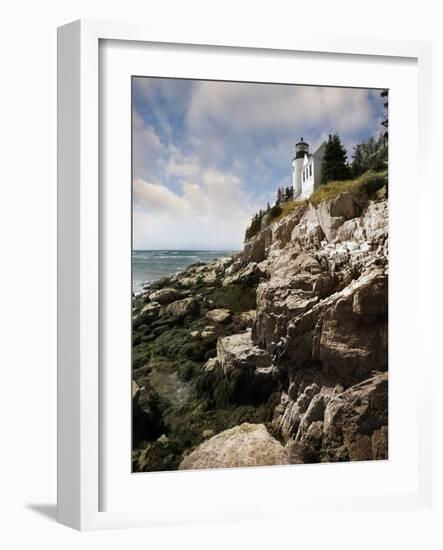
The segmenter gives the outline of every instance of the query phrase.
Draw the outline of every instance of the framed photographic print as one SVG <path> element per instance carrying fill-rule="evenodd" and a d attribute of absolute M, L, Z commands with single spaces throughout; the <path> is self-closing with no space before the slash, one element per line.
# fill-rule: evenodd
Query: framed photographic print
<path fill-rule="evenodd" d="M 358 505 L 368 510 L 429 506 L 431 486 L 426 418 L 431 413 L 421 388 L 429 375 L 423 356 L 424 329 L 419 320 L 428 306 L 421 297 L 430 293 L 422 268 L 432 251 L 418 245 L 421 232 L 432 222 L 423 210 L 417 187 L 428 182 L 430 45 L 423 43 L 294 37 L 246 42 L 233 36 L 206 41 L 184 36 L 159 36 L 141 26 L 90 21 L 73 23 L 59 29 L 59 445 L 59 522 L 81 529 L 89 529 L 261 518 L 332 506 L 344 511 Z M 422 357 L 422 371 L 412 375 L 417 357 Z M 285 513 L 277 503 L 289 503 Z"/>
<path fill-rule="evenodd" d="M 132 254 L 133 285 L 132 362 L 133 408 L 133 472 L 388 459 L 388 90 L 244 82 L 210 81 L 132 76 L 133 239 Z M 294 137 L 296 127 L 306 137 Z"/>

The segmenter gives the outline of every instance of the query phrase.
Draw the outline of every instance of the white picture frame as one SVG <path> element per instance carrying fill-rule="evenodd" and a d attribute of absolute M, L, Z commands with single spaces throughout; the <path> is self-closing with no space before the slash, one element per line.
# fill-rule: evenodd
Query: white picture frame
<path fill-rule="evenodd" d="M 100 216 L 103 212 L 99 173 L 101 149 L 99 119 L 100 41 L 124 41 L 129 45 L 139 43 L 154 44 L 195 45 L 202 49 L 215 47 L 228 48 L 230 55 L 252 51 L 271 51 L 283 56 L 289 52 L 389 58 L 393 64 L 404 59 L 412 59 L 417 64 L 418 104 L 417 149 L 412 153 L 421 166 L 419 182 L 430 182 L 431 74 L 431 45 L 425 42 L 378 40 L 339 37 L 305 36 L 254 37 L 252 32 L 245 38 L 221 31 L 219 36 L 187 36 L 186 29 L 165 34 L 142 25 L 113 22 L 78 21 L 60 28 L 58 34 L 58 233 L 58 507 L 58 522 L 83 530 L 241 519 L 258 519 L 263 516 L 267 495 L 247 508 L 222 502 L 193 507 L 178 506 L 174 509 L 130 506 L 125 502 L 111 510 L 102 510 L 100 485 L 103 481 L 103 413 L 101 379 L 103 366 L 100 352 L 101 302 L 106 295 L 99 284 L 103 259 L 100 231 Z M 317 509 L 333 504 L 342 513 L 358 505 L 367 511 L 430 507 L 432 499 L 431 436 L 430 428 L 431 404 L 424 393 L 424 385 L 429 384 L 431 356 L 418 374 L 418 440 L 417 475 L 412 484 L 415 488 L 379 495 L 329 495 L 327 502 L 322 494 L 302 500 L 304 510 Z M 172 485 L 181 476 L 192 476 L 192 485 L 212 483 L 210 474 L 181 472 L 172 479 Z M 239 472 L 218 473 L 218 482 L 239 481 Z M 422 246 L 419 259 L 427 265 L 432 262 L 432 249 Z M 341 475 L 341 471 L 331 466 L 322 467 L 322 477 Z M 262 474 L 256 469 L 252 469 L 247 475 L 250 484 Z M 433 221 L 423 215 L 419 220 L 423 231 Z M 301 502 L 288 495 L 284 500 L 299 508 Z M 280 469 L 272 476 L 280 481 L 287 471 Z M 418 286 L 417 291 L 431 293 L 431 289 Z M 422 303 L 419 311 L 426 314 L 426 305 Z M 269 493 L 269 498 L 274 502 L 278 495 Z M 354 85 L 350 75 L 348 85 Z"/>

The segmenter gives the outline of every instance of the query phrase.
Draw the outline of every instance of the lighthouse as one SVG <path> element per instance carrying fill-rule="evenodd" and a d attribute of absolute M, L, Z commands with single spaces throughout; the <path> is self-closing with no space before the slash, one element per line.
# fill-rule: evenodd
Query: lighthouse
<path fill-rule="evenodd" d="M 299 197 L 302 193 L 302 169 L 304 164 L 305 156 L 309 156 L 309 145 L 303 140 L 302 136 L 301 139 L 295 146 L 295 156 L 292 162 L 293 182 L 294 198 Z"/>

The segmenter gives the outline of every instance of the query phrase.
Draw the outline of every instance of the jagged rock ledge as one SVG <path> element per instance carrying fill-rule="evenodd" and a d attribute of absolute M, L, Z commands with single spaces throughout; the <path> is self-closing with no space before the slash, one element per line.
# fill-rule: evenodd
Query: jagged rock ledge
<path fill-rule="evenodd" d="M 135 402 L 135 434 L 134 469 L 141 470 L 187 467 L 190 460 L 199 467 L 229 466 L 242 460 L 219 452 L 217 445 L 231 429 L 246 423 L 266 426 L 268 436 L 279 440 L 289 463 L 352 460 L 386 459 L 388 455 L 387 359 L 388 331 L 388 201 L 380 192 L 361 205 L 348 193 L 341 193 L 334 200 L 314 206 L 306 202 L 298 206 L 286 217 L 267 226 L 245 244 L 244 251 L 230 258 L 192 266 L 180 274 L 159 282 L 134 300 L 134 379 L 138 386 Z M 166 391 L 173 379 L 186 398 L 180 401 Z M 200 461 L 202 454 L 213 458 Z"/>

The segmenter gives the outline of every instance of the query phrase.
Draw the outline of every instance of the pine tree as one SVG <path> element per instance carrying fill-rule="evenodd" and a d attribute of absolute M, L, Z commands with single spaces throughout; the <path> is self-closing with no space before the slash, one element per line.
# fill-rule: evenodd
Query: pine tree
<path fill-rule="evenodd" d="M 350 168 L 347 162 L 347 154 L 345 149 L 342 144 L 338 134 L 329 135 L 328 143 L 327 141 L 322 166 L 322 179 L 321 183 L 326 183 L 330 181 L 340 181 L 348 179 L 350 176 Z"/>
<path fill-rule="evenodd" d="M 279 216 L 282 212 L 282 208 L 279 203 L 276 203 L 271 209 L 270 213 L 271 219 L 273 219 Z"/>
<path fill-rule="evenodd" d="M 278 188 L 277 195 L 277 199 L 276 201 L 278 205 L 281 201 L 282 197 L 281 188 Z"/>
<path fill-rule="evenodd" d="M 382 90 L 380 94 L 381 98 L 386 98 L 383 105 L 385 110 L 385 112 L 383 120 L 381 121 L 381 125 L 384 126 L 385 130 L 383 133 L 383 136 L 386 140 L 388 137 L 388 94 L 388 90 Z"/>
<path fill-rule="evenodd" d="M 360 143 L 355 146 L 353 151 L 351 168 L 353 177 L 357 177 L 365 172 L 364 166 L 363 147 L 363 143 Z"/>
<path fill-rule="evenodd" d="M 388 152 L 387 143 L 383 133 L 381 134 L 377 140 L 372 137 L 365 141 L 363 141 L 355 146 L 352 158 L 352 173 L 353 177 L 357 177 L 369 170 L 378 171 L 386 169 Z"/>

